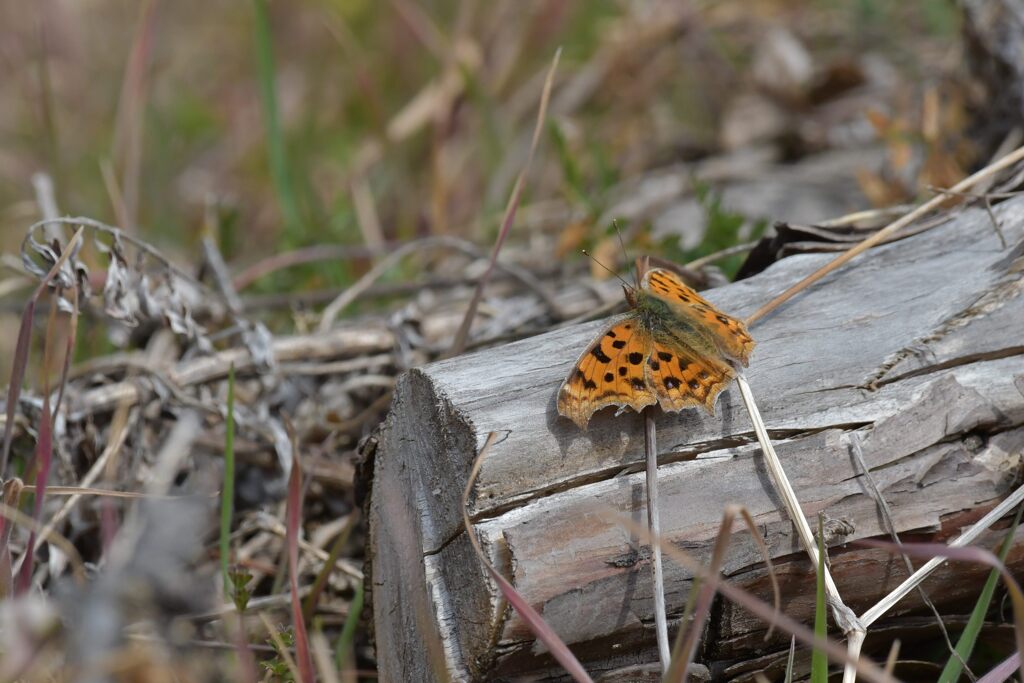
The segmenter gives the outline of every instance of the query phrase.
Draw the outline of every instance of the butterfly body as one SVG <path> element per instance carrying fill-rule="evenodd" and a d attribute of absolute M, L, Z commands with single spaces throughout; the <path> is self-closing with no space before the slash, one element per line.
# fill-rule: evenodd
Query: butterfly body
<path fill-rule="evenodd" d="M 717 396 L 736 375 L 730 360 L 746 365 L 755 344 L 741 322 L 721 312 L 691 289 L 674 272 L 661 268 L 648 269 L 642 261 L 638 266 L 639 281 L 636 288 L 626 288 L 626 298 L 631 308 L 630 312 L 612 321 L 578 359 L 558 393 L 558 412 L 584 429 L 595 411 L 611 406 L 629 407 L 639 412 L 647 406 L 658 404 L 665 410 L 675 411 L 701 405 L 712 415 Z"/>

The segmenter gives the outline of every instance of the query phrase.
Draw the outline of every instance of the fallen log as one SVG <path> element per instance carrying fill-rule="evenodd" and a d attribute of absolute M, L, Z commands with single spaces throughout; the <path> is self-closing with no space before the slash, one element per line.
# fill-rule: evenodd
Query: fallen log
<path fill-rule="evenodd" d="M 617 515 L 644 520 L 644 441 L 641 417 L 598 412 L 585 433 L 556 413 L 555 392 L 577 356 L 604 323 L 596 321 L 411 370 L 396 385 L 392 408 L 372 448 L 368 556 L 379 671 L 384 681 L 432 680 L 442 666 L 454 680 L 512 680 L 526 676 L 565 677 L 516 614 L 508 609 L 473 553 L 462 526 L 461 497 L 471 463 L 491 430 L 501 435 L 483 463 L 469 514 L 491 560 L 560 635 L 595 676 L 655 660 L 649 549 L 615 520 Z M 807 517 L 826 519 L 833 575 L 846 602 L 860 614 L 907 577 L 902 560 L 849 542 L 887 535 L 882 516 L 850 448 L 858 438 L 867 467 L 888 503 L 896 532 L 918 539 L 948 541 L 991 508 L 1015 483 L 1024 443 L 1024 198 L 993 207 L 1006 247 L 983 209 L 966 209 L 932 230 L 873 249 L 751 327 L 758 344 L 746 375 Z M 770 550 L 782 583 L 784 611 L 809 623 L 814 611 L 814 571 L 780 505 L 761 460 L 748 417 L 734 388 L 722 393 L 714 418 L 697 409 L 657 416 L 661 525 L 665 539 L 706 561 L 726 504 L 741 503 L 751 512 Z M 722 679 L 748 680 L 753 673 L 743 660 L 789 649 L 785 633 L 765 643 L 766 626 L 738 606 L 720 601 L 713 610 L 698 659 Z M 754 277 L 705 293 L 721 309 L 741 318 L 832 257 L 811 253 L 785 258 Z M 747 531 L 736 525 L 724 569 L 728 579 L 766 600 L 771 594 L 762 558 Z M 940 610 L 969 606 L 988 569 L 948 564 L 924 585 Z M 671 632 L 676 631 L 692 584 L 692 574 L 668 561 L 665 580 Z M 1007 559 L 1014 571 L 1024 569 L 1024 531 Z M 899 604 L 899 614 L 923 614 L 916 592 Z M 999 534 L 992 530 L 978 542 L 991 548 Z"/>

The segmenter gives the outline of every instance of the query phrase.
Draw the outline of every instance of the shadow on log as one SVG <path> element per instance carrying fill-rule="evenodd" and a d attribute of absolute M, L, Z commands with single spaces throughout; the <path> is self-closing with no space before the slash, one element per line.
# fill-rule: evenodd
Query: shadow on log
<path fill-rule="evenodd" d="M 608 516 L 609 510 L 642 524 L 644 509 L 642 418 L 635 414 L 597 413 L 584 433 L 555 412 L 555 392 L 577 356 L 603 323 L 597 321 L 420 368 L 403 375 L 376 444 L 369 504 L 372 603 L 380 673 L 385 681 L 431 680 L 443 665 L 454 680 L 510 680 L 528 676 L 559 678 L 560 672 L 488 581 L 461 528 L 460 497 L 472 461 L 490 430 L 500 434 L 481 471 L 470 509 L 482 541 L 495 562 L 595 675 L 656 660 L 648 548 Z M 903 561 L 876 550 L 849 545 L 854 540 L 885 535 L 878 509 L 849 450 L 851 437 L 860 438 L 866 463 L 891 507 L 895 529 L 909 539 L 947 541 L 993 506 L 1015 483 L 1024 442 L 1024 257 L 1024 199 L 1014 199 L 994 208 L 1009 247 L 1004 249 L 985 210 L 966 210 L 930 231 L 871 250 L 751 328 L 758 345 L 747 374 L 773 439 L 808 518 L 823 514 L 832 533 L 829 543 L 834 577 L 847 604 L 861 613 L 906 577 Z M 708 558 L 724 505 L 740 502 L 751 511 L 777 563 L 786 613 L 807 623 L 813 619 L 814 574 L 769 482 L 748 418 L 733 387 L 721 396 L 715 418 L 694 410 L 658 415 L 662 530 L 665 538 L 701 558 Z M 782 633 L 765 643 L 766 626 L 736 605 L 717 602 L 698 658 L 717 678 L 744 680 L 785 656 L 789 639 Z M 707 292 L 707 299 L 740 318 L 832 257 L 821 254 L 786 258 L 750 279 Z M 924 584 L 939 609 L 968 609 L 988 572 L 984 567 L 946 565 Z M 756 546 L 738 525 L 723 569 L 731 581 L 769 600 L 771 591 Z M 668 561 L 665 584 L 672 636 L 693 583 L 691 574 Z M 899 614 L 923 613 L 915 592 L 897 607 Z M 1012 569 L 1024 569 L 1024 544 L 1018 544 L 1007 559 Z M 999 533 L 992 531 L 980 542 L 992 548 Z"/>

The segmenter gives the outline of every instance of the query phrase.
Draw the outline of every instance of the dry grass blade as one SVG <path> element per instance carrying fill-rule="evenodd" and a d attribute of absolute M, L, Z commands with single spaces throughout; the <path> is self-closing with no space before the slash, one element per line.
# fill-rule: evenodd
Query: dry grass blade
<path fill-rule="evenodd" d="M 12 520 L 0 515 L 0 598 L 8 598 L 12 593 L 14 588 L 13 567 L 10 545 L 13 528 Z M 24 485 L 20 478 L 15 477 L 3 483 L 2 490 L 2 504 L 12 510 L 16 510 L 20 502 L 21 493 Z"/>
<path fill-rule="evenodd" d="M 793 488 L 772 445 L 752 393 L 743 373 L 738 373 L 736 382 L 755 429 L 755 433 L 761 446 L 765 462 L 773 481 L 811 561 L 817 566 L 818 560 L 817 545 L 812 531 Z M 856 617 L 843 603 L 836 586 L 826 566 L 825 571 L 825 585 L 837 623 L 847 632 L 856 626 Z"/>
<path fill-rule="evenodd" d="M 883 526 L 895 544 L 900 545 L 901 541 L 897 533 L 890 508 L 863 456 L 863 452 L 859 436 L 854 432 L 850 437 L 850 451 L 854 461 L 859 469 L 862 481 L 866 484 L 868 491 L 876 503 Z M 955 658 L 960 657 L 951 641 L 941 615 L 928 594 L 922 586 L 918 586 L 918 593 L 925 605 L 929 607 L 935 617 L 935 622 L 941 633 L 948 649 Z M 908 574 L 913 574 L 914 568 L 909 558 L 905 555 L 901 555 Z M 962 665 L 967 666 L 961 661 Z"/>
<path fill-rule="evenodd" d="M 90 468 L 77 487 L 50 487 L 50 493 L 60 495 L 64 493 L 63 489 L 75 489 L 71 496 L 56 513 L 47 522 L 42 535 L 46 536 L 68 515 L 83 495 L 91 494 L 100 495 L 112 495 L 125 496 L 126 492 L 114 492 L 89 488 L 91 484 L 99 477 L 112 457 L 123 447 L 128 434 L 127 428 L 129 409 L 127 404 L 118 405 L 112 419 L 107 443 L 103 451 Z"/>
<path fill-rule="evenodd" d="M 361 245 L 320 245 L 275 253 L 246 267 L 232 277 L 231 281 L 235 290 L 241 292 L 258 280 L 274 272 L 295 266 L 326 261 L 361 259 L 381 256 L 399 245 L 385 242 L 377 246 Z"/>
<path fill-rule="evenodd" d="M 826 563 L 822 562 L 813 534 L 794 490 L 774 449 L 744 374 L 739 372 L 736 379 L 744 405 L 749 413 L 767 468 L 791 520 L 812 563 L 824 573 L 824 586 L 835 621 L 847 638 L 847 662 L 859 661 L 861 648 L 866 634 L 866 627 L 843 601 Z M 852 683 L 856 677 L 856 668 L 847 663 L 844 673 L 844 683 Z"/>
<path fill-rule="evenodd" d="M 68 242 L 59 258 L 55 262 L 27 302 L 22 317 L 17 340 L 7 398 L 6 415 L 2 452 L 0 456 L 0 480 L 6 472 L 13 435 L 14 418 L 27 363 L 31 332 L 36 304 L 52 280 L 56 277 L 75 250 L 84 228 L 79 227 Z"/>
<path fill-rule="evenodd" d="M 806 646 L 821 649 L 828 655 L 831 661 L 854 667 L 866 680 L 889 683 L 898 680 L 885 674 L 882 668 L 867 659 L 852 659 L 844 648 L 829 640 L 817 637 L 809 628 L 766 603 L 709 571 L 701 562 L 676 546 L 661 539 L 651 538 L 645 527 L 613 511 L 609 511 L 605 514 L 609 520 L 622 526 L 628 531 L 640 537 L 644 542 L 661 544 L 663 552 L 723 596 L 747 610 L 762 620 L 793 636 Z"/>
<path fill-rule="evenodd" d="M 791 298 L 873 246 L 881 242 L 894 233 L 910 224 L 922 216 L 948 202 L 950 197 L 946 194 L 939 194 L 885 227 L 790 287 L 757 310 L 745 321 L 749 326 L 780 306 Z M 976 184 L 1013 165 L 1024 159 L 1024 147 L 1020 147 L 1002 158 L 971 175 L 949 189 L 950 193 L 961 194 Z"/>
<path fill-rule="evenodd" d="M 888 655 L 886 660 L 885 671 L 890 676 L 893 674 L 898 658 L 900 647 L 900 642 L 898 639 L 893 641 Z"/>
<path fill-rule="evenodd" d="M 1018 671 L 1021 665 L 1021 653 L 1019 650 L 999 664 L 985 675 L 978 680 L 977 683 L 1002 683 L 1011 678 L 1016 671 Z"/>
<path fill-rule="evenodd" d="M 865 627 L 869 626 L 914 589 L 946 560 L 942 557 L 933 557 L 931 559 L 875 605 L 861 615 L 860 620 Z M 1015 507 L 1024 501 L 1024 486 L 1021 486 L 961 535 L 945 547 L 952 548 L 965 546 L 974 540 L 985 530 Z"/>
<path fill-rule="evenodd" d="M 49 398 L 44 396 L 42 411 L 39 423 L 35 459 L 37 466 L 37 473 L 36 478 L 37 484 L 33 504 L 33 520 L 39 525 L 52 460 L 53 442 L 53 427 L 51 419 Z M 21 560 L 21 567 L 15 589 L 18 594 L 26 592 L 31 585 L 37 537 L 34 528 L 30 533 L 26 548 Z"/>
<path fill-rule="evenodd" d="M 62 535 L 52 531 L 44 533 L 45 530 L 40 523 L 16 508 L 6 503 L 0 503 L 0 517 L 4 518 L 6 527 L 10 527 L 12 523 L 22 526 L 36 533 L 39 541 L 47 541 L 58 547 L 69 559 L 75 581 L 84 585 L 86 578 L 85 568 L 80 555 L 74 545 Z"/>
<path fill-rule="evenodd" d="M 561 49 L 556 51 L 544 83 L 536 122 L 530 148 L 524 167 L 516 179 L 487 268 L 479 280 L 468 308 L 447 356 L 459 355 L 465 348 L 471 326 L 476 314 L 485 287 L 494 269 L 497 258 L 514 221 L 527 174 L 530 168 L 543 128 L 554 77 L 560 57 Z"/>
<path fill-rule="evenodd" d="M 157 3 L 153 0 L 144 0 L 139 11 L 139 19 L 122 85 L 115 128 L 116 134 L 113 156 L 123 161 L 123 209 L 118 212 L 124 214 L 126 229 L 134 230 L 138 201 L 141 172 L 142 138 L 144 130 L 143 119 L 147 90 L 147 63 L 153 46 Z"/>
<path fill-rule="evenodd" d="M 330 648 L 326 638 L 321 630 L 314 630 L 311 634 L 310 638 L 313 658 L 319 675 L 319 680 L 325 683 L 340 683 L 337 671 L 335 670 L 331 655 Z"/>
<path fill-rule="evenodd" d="M 857 541 L 858 545 L 879 548 L 894 552 L 902 552 L 919 557 L 942 558 L 986 565 L 998 571 L 1002 577 L 1013 607 L 1014 629 L 1017 650 L 1024 653 L 1024 591 L 1002 561 L 989 550 L 977 547 L 953 547 L 938 543 L 918 543 L 897 545 L 892 543 L 869 539 Z"/>
<path fill-rule="evenodd" d="M 336 568 L 338 560 L 352 532 L 356 527 L 360 517 L 359 509 L 355 508 L 349 515 L 344 526 L 338 534 L 324 563 L 314 582 L 306 599 L 304 609 L 304 615 L 306 619 L 311 619 L 315 611 L 318 600 L 331 574 Z"/>
<path fill-rule="evenodd" d="M 473 256 L 477 255 L 477 249 L 469 243 L 457 238 L 445 236 L 434 236 L 401 245 L 392 251 L 365 274 L 331 301 L 323 310 L 318 328 L 322 332 L 328 331 L 341 312 L 368 290 L 378 279 L 408 255 L 435 248 L 451 248 Z"/>
<path fill-rule="evenodd" d="M 760 551 L 772 586 L 774 607 L 777 614 L 780 610 L 781 593 L 768 548 L 751 514 L 743 505 L 728 505 L 723 512 L 723 516 L 712 552 L 712 557 L 707 571 L 717 576 L 725 558 L 732 532 L 733 523 L 737 515 L 741 516 Z M 701 584 L 694 608 L 694 621 L 688 628 L 681 630 L 674 649 L 670 667 L 663 678 L 664 683 L 683 682 L 694 657 L 705 622 L 710 616 L 715 589 L 709 584 Z M 774 628 L 774 622 L 769 622 L 769 636 Z"/>
<path fill-rule="evenodd" d="M 592 683 L 592 679 L 575 656 L 545 621 L 516 590 L 508 580 L 504 578 L 490 562 L 481 547 L 468 512 L 469 500 L 483 461 L 497 437 L 496 433 L 490 432 L 474 462 L 462 498 L 462 513 L 466 532 L 476 554 L 492 579 L 496 582 L 504 597 L 558 662 L 573 679 L 580 683 Z"/>
<path fill-rule="evenodd" d="M 65 352 L 58 387 L 58 393 L 52 411 L 54 415 L 58 415 L 62 404 L 68 380 L 76 342 L 79 312 L 79 292 L 77 284 L 74 284 L 70 290 L 71 298 L 71 315 L 68 325 L 65 347 Z"/>
<path fill-rule="evenodd" d="M 299 454 L 296 442 L 293 447 L 294 459 L 289 477 L 286 510 L 286 527 L 287 557 L 289 577 L 291 605 L 296 653 L 302 683 L 313 683 L 315 679 L 303 613 L 299 595 L 298 572 L 298 539 L 302 514 L 302 492 L 301 467 L 298 460 Z"/>

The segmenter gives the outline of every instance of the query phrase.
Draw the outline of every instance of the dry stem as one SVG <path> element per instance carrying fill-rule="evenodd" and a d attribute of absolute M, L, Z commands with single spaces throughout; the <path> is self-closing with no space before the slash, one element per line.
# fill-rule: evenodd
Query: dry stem
<path fill-rule="evenodd" d="M 660 523 L 658 507 L 656 427 L 652 407 L 648 406 L 643 412 L 645 436 L 647 502 L 647 516 L 648 526 L 652 538 L 660 538 Z M 652 544 L 652 564 L 656 634 L 660 659 L 663 673 L 668 670 L 671 654 L 668 635 L 661 548 L 659 544 Z"/>
<path fill-rule="evenodd" d="M 815 271 L 784 291 L 760 308 L 745 321 L 749 326 L 780 306 L 794 296 L 865 251 L 932 210 L 949 201 L 947 194 L 939 194 L 885 227 Z M 949 189 L 948 193 L 962 193 L 984 180 L 1024 159 L 1024 147 L 1019 147 L 1014 151 L 966 178 Z"/>

